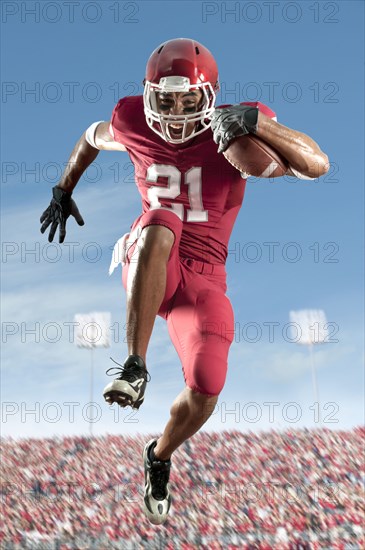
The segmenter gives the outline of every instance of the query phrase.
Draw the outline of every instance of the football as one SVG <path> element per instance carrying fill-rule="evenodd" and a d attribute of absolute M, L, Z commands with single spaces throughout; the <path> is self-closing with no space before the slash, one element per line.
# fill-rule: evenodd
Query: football
<path fill-rule="evenodd" d="M 223 154 L 228 161 L 236 168 L 247 175 L 265 178 L 273 178 L 282 176 L 286 173 L 288 166 L 287 161 L 275 150 L 268 144 L 253 134 L 248 134 L 234 139 Z"/>

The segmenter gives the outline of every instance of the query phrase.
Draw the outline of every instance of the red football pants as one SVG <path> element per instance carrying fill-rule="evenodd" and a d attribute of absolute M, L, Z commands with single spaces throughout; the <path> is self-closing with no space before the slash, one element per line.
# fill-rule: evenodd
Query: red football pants
<path fill-rule="evenodd" d="M 137 239 L 143 228 L 152 225 L 163 225 L 172 231 L 176 237 L 171 250 L 167 266 L 167 280 L 165 296 L 157 314 L 166 319 L 170 336 L 181 361 L 184 378 L 187 386 L 193 390 L 208 395 L 219 395 L 224 385 L 226 377 L 228 352 L 233 339 L 234 324 L 233 311 L 230 301 L 226 295 L 226 273 L 224 264 L 210 264 L 179 256 L 179 244 L 183 225 L 178 216 L 167 210 L 157 209 L 146 212 L 135 221 L 126 244 L 126 263 L 123 268 L 123 284 L 126 289 L 129 263 L 135 261 L 138 247 Z"/>

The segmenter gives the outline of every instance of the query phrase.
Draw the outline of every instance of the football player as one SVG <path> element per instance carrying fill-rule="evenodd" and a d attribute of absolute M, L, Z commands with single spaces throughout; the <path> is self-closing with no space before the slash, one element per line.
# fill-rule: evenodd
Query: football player
<path fill-rule="evenodd" d="M 328 158 L 309 136 L 276 123 L 274 112 L 263 104 L 251 102 L 215 109 L 215 101 L 219 86 L 217 65 L 209 50 L 193 39 L 172 39 L 158 46 L 147 62 L 143 96 L 124 97 L 115 107 L 110 121 L 92 123 L 76 144 L 61 180 L 54 188 L 51 203 L 40 219 L 42 234 L 50 225 L 49 242 L 59 226 L 59 243 L 65 240 L 67 219 L 71 214 L 81 226 L 84 222 L 72 197 L 72 193 L 79 179 L 101 150 L 127 151 L 134 165 L 136 182 L 142 201 L 142 213 L 133 223 L 128 234 L 118 241 L 115 252 L 123 265 L 123 282 L 127 295 L 127 329 L 128 357 L 117 370 L 118 375 L 104 390 L 105 401 L 138 409 L 142 405 L 149 376 L 146 366 L 146 354 L 156 315 L 166 319 L 170 336 L 180 358 L 186 386 L 171 406 L 170 417 L 162 436 L 146 443 L 143 454 L 145 473 L 144 511 L 154 525 L 166 521 L 171 502 L 168 482 L 173 452 L 201 428 L 213 411 L 226 379 L 228 351 L 233 338 L 234 322 L 231 304 L 226 295 L 226 277 L 225 266 L 229 238 L 244 197 L 246 179 L 221 154 L 235 137 L 254 132 L 288 160 L 288 174 L 306 178 L 317 178 L 328 170 Z"/>

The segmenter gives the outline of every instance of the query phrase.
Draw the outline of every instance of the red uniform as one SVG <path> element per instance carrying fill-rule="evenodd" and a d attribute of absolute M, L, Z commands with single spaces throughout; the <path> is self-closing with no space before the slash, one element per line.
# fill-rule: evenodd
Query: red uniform
<path fill-rule="evenodd" d="M 121 99 L 113 110 L 110 131 L 114 139 L 125 146 L 134 165 L 136 182 L 142 198 L 143 214 L 133 223 L 127 245 L 127 263 L 123 269 L 123 282 L 126 287 L 128 263 L 132 260 L 137 238 L 144 227 L 154 224 L 162 224 L 174 232 L 175 240 L 168 263 L 166 295 L 158 313 L 167 320 L 170 335 L 181 360 L 186 384 L 192 389 L 208 395 L 218 395 L 223 387 L 226 375 L 228 350 L 233 338 L 233 314 L 230 302 L 226 295 L 226 281 L 225 264 L 231 232 L 243 200 L 246 182 L 241 175 L 218 151 L 209 129 L 182 144 L 170 144 L 154 133 L 146 123 L 141 95 Z M 248 103 L 257 107 L 265 114 L 271 117 L 276 115 L 267 107 L 258 103 Z"/>

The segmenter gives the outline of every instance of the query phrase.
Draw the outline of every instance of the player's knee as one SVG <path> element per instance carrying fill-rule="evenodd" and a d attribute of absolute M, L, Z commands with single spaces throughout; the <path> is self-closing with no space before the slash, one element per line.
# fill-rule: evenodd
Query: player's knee
<path fill-rule="evenodd" d="M 149 225 L 143 229 L 141 236 L 138 242 L 141 253 L 156 255 L 160 256 L 163 258 L 168 258 L 175 239 L 175 236 L 172 230 L 162 225 Z"/>
<path fill-rule="evenodd" d="M 227 371 L 227 366 L 228 346 L 218 348 L 216 347 L 213 353 L 209 351 L 205 345 L 195 356 L 188 370 L 186 381 L 188 386 L 194 391 L 207 396 L 218 396 L 224 387 Z"/>
<path fill-rule="evenodd" d="M 206 376 L 199 376 L 197 377 L 189 383 L 189 387 L 194 393 L 196 403 L 198 400 L 198 396 L 203 396 L 203 399 L 213 398 L 213 397 L 217 398 L 221 392 L 224 386 L 226 375 L 226 368 L 223 373 L 219 376 L 214 377 L 214 379 Z"/>
<path fill-rule="evenodd" d="M 209 400 L 209 399 L 213 398 L 217 400 L 224 386 L 224 381 L 220 383 L 215 382 L 213 383 L 208 383 L 204 382 L 199 384 L 193 383 L 188 388 L 196 395 L 203 396 L 205 402 Z"/>

